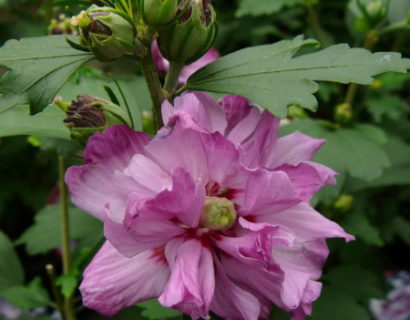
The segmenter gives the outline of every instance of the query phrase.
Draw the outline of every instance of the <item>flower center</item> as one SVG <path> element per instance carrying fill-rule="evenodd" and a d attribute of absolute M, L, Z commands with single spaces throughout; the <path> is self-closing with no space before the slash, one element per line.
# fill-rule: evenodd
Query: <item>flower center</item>
<path fill-rule="evenodd" d="M 211 230 L 220 230 L 229 229 L 235 223 L 237 215 L 233 202 L 225 198 L 221 197 L 207 197 L 202 211 L 200 222 L 202 226 Z"/>

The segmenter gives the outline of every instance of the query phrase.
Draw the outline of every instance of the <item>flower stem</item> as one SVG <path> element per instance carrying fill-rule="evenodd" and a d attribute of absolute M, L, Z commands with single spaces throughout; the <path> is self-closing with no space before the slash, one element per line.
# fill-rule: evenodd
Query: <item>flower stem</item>
<path fill-rule="evenodd" d="M 62 232 L 61 237 L 63 249 L 63 271 L 64 275 L 69 274 L 71 267 L 71 254 L 70 241 L 69 218 L 69 204 L 67 188 L 64 180 L 65 172 L 65 157 L 60 154 L 58 158 L 59 174 L 60 200 L 61 210 L 61 228 Z M 65 319 L 70 320 L 75 320 L 74 307 L 72 297 L 64 297 L 64 309 Z"/>
<path fill-rule="evenodd" d="M 346 95 L 345 102 L 346 103 L 351 107 L 352 106 L 356 96 L 359 86 L 359 85 L 355 83 L 351 83 L 348 88 Z M 372 49 L 378 40 L 378 36 L 377 31 L 373 30 L 368 33 L 364 42 L 363 45 L 364 48 L 370 50 Z"/>
<path fill-rule="evenodd" d="M 183 64 L 178 63 L 174 62 L 170 62 L 170 65 L 169 70 L 166 76 L 164 87 L 164 90 L 166 90 L 168 94 L 168 95 L 172 95 L 176 88 L 178 83 L 179 76 L 184 66 Z"/>
<path fill-rule="evenodd" d="M 309 3 L 307 3 L 306 6 L 308 13 L 308 21 L 315 34 L 315 36 L 322 46 L 326 45 L 325 44 L 322 28 L 320 24 L 317 12 L 315 8 Z"/>
<path fill-rule="evenodd" d="M 53 297 L 55 302 L 56 302 L 57 308 L 63 320 L 67 320 L 64 313 L 64 309 L 62 297 L 56 284 L 56 276 L 54 266 L 50 264 L 46 264 L 46 271 L 48 275 L 51 287 Z"/>
<path fill-rule="evenodd" d="M 163 125 L 161 113 L 161 105 L 164 99 L 164 95 L 158 74 L 153 62 L 151 51 L 148 49 L 146 54 L 140 61 L 142 69 L 150 94 L 153 105 L 153 112 L 155 127 L 158 131 Z"/>

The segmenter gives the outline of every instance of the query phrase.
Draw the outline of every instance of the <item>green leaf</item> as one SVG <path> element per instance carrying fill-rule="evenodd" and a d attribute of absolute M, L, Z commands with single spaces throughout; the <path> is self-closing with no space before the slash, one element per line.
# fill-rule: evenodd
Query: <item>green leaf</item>
<path fill-rule="evenodd" d="M 37 214 L 35 218 L 35 223 L 23 233 L 23 234 L 16 242 L 16 244 L 24 244 L 28 253 L 32 255 L 45 253 L 52 249 L 56 248 L 60 246 L 61 231 L 60 216 L 60 207 L 57 205 L 52 205 L 46 207 Z M 102 227 L 101 222 L 76 208 L 71 208 L 69 214 L 69 218 L 71 230 L 71 238 L 80 241 L 80 245 L 93 245 L 99 240 L 102 235 Z"/>
<path fill-rule="evenodd" d="M 327 139 L 326 143 L 318 152 L 314 158 L 315 161 L 326 165 L 332 168 L 341 174 L 349 173 L 353 177 L 368 181 L 374 180 L 382 175 L 384 169 L 390 165 L 389 160 L 384 150 L 378 145 L 374 143 L 374 138 L 369 139 L 367 135 L 356 129 L 344 129 L 334 130 L 329 124 L 309 119 L 295 121 L 285 126 L 281 127 L 281 135 L 288 134 L 295 131 L 300 131 L 308 135 L 318 138 Z"/>
<path fill-rule="evenodd" d="M 258 1 L 252 0 L 240 0 L 238 9 L 236 12 L 236 17 L 241 17 L 247 15 L 258 16 L 271 14 L 277 12 L 281 10 L 285 7 L 289 7 L 305 3 L 304 0 L 256 0 Z"/>
<path fill-rule="evenodd" d="M 41 307 L 49 306 L 53 306 L 46 289 L 42 285 L 40 278 L 36 278 L 26 286 L 18 286 L 12 287 L 2 292 L 1 292 L 0 296 L 12 303 L 20 309 L 24 310 L 28 310 Z"/>
<path fill-rule="evenodd" d="M 69 131 L 64 124 L 63 120 L 66 114 L 56 107 L 50 106 L 43 111 L 33 116 L 29 116 L 29 110 L 27 106 L 18 106 L 0 114 L 0 137 L 19 135 L 33 135 L 66 139 L 70 139 Z"/>
<path fill-rule="evenodd" d="M 334 287 L 346 293 L 353 298 L 366 303 L 369 298 L 382 298 L 386 295 L 383 290 L 383 279 L 379 279 L 373 272 L 358 265 L 342 265 L 331 270 L 325 274 L 324 279 Z"/>
<path fill-rule="evenodd" d="M 295 57 L 294 56 L 300 48 L 317 44 L 312 40 L 304 40 L 301 35 L 291 40 L 284 40 L 271 45 L 267 45 L 248 48 L 229 54 L 199 70 L 189 78 L 186 88 L 190 90 L 206 91 L 240 95 L 249 99 L 267 109 L 277 116 L 282 117 L 286 116 L 288 105 L 298 104 L 307 109 L 316 110 L 317 106 L 317 101 L 313 94 L 319 89 L 317 81 L 330 81 L 344 83 L 372 84 L 373 80 L 372 76 L 389 71 L 401 72 L 405 73 L 410 66 L 410 59 L 402 59 L 400 53 L 388 52 L 372 53 L 365 49 L 357 48 L 350 48 L 345 44 L 335 45 L 320 51 Z"/>
<path fill-rule="evenodd" d="M 366 102 L 367 108 L 375 122 L 381 122 L 384 117 L 389 118 L 393 120 L 398 120 L 403 117 L 404 117 L 410 112 L 410 108 L 408 104 L 403 100 L 397 96 L 390 94 L 383 95 L 369 98 Z"/>
<path fill-rule="evenodd" d="M 153 299 L 153 300 L 146 301 L 138 304 L 137 306 L 143 309 L 142 314 L 145 317 L 152 320 L 163 319 L 179 317 L 181 317 L 181 313 L 175 310 L 166 308 L 160 305 L 157 301 L 158 300 Z"/>
<path fill-rule="evenodd" d="M 0 65 L 9 69 L 0 80 L 0 111 L 5 111 L 17 105 L 25 104 L 29 104 L 31 113 L 34 114 L 44 109 L 53 99 L 58 91 L 72 74 L 84 63 L 92 59 L 92 54 L 73 49 L 66 41 L 64 36 L 47 36 L 43 37 L 24 38 L 19 41 L 15 40 L 8 41 L 0 50 Z"/>
<path fill-rule="evenodd" d="M 358 302 L 349 295 L 337 289 L 332 286 L 324 286 L 321 296 L 313 305 L 313 311 L 312 318 L 315 320 L 345 320 L 349 319 L 354 320 L 369 320 L 371 319 L 365 307 L 361 306 Z"/>
<path fill-rule="evenodd" d="M 388 11 L 388 18 L 391 24 L 396 23 L 402 21 L 404 21 L 406 18 L 410 13 L 410 1 L 396 0 L 390 0 Z"/>
<path fill-rule="evenodd" d="M 372 225 L 367 216 L 360 212 L 355 211 L 350 213 L 344 221 L 341 222 L 346 231 L 347 232 L 356 236 L 360 238 L 365 242 L 371 245 L 379 246 L 383 246 L 383 241 L 381 237 L 380 232 L 376 227 Z"/>
<path fill-rule="evenodd" d="M 410 246 L 410 223 L 402 217 L 398 216 L 394 217 L 392 223 L 395 233 L 400 237 L 403 242 L 409 246 Z"/>
<path fill-rule="evenodd" d="M 354 129 L 358 131 L 370 141 L 377 145 L 378 145 L 382 147 L 387 143 L 388 139 L 385 132 L 380 128 L 376 126 L 369 124 L 355 124 Z"/>
<path fill-rule="evenodd" d="M 10 287 L 23 284 L 24 282 L 24 272 L 18 257 L 11 242 L 8 238 L 4 233 L 0 231 L 0 292 Z"/>

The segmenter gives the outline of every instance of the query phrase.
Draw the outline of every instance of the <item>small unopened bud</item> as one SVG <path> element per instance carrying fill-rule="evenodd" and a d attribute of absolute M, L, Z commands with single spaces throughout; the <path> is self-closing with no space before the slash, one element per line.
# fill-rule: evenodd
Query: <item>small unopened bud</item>
<path fill-rule="evenodd" d="M 176 22 L 167 26 L 160 31 L 158 41 L 159 47 L 164 57 L 170 61 L 186 65 L 196 60 L 205 54 L 210 47 L 216 35 L 217 29 L 215 12 L 209 0 L 190 0 L 191 1 L 187 9 L 182 12 Z M 189 0 L 184 0 L 182 6 Z"/>
<path fill-rule="evenodd" d="M 351 208 L 353 201 L 353 196 L 346 194 L 342 194 L 344 195 L 339 196 L 334 203 L 334 208 L 342 212 L 346 212 L 347 211 Z"/>
<path fill-rule="evenodd" d="M 49 34 L 56 35 L 66 34 L 73 35 L 71 34 L 76 34 L 76 30 L 71 23 L 71 19 L 68 18 L 64 15 L 60 15 L 58 19 L 53 19 L 50 21 L 49 30 Z"/>
<path fill-rule="evenodd" d="M 170 22 L 175 19 L 178 13 L 180 0 L 144 0 L 143 11 L 143 16 L 145 21 L 148 25 L 157 26 L 161 26 L 166 24 Z"/>
<path fill-rule="evenodd" d="M 233 202 L 225 198 L 208 197 L 205 201 L 201 216 L 200 223 L 202 227 L 207 228 L 211 230 L 223 230 L 228 229 L 233 226 L 236 220 L 237 214 Z"/>
<path fill-rule="evenodd" d="M 373 0 L 366 5 L 366 12 L 369 16 L 371 19 L 378 20 L 384 17 L 387 11 L 387 10 L 386 6 L 384 2 L 380 0 Z"/>
<path fill-rule="evenodd" d="M 126 112 L 118 106 L 105 100 L 86 95 L 79 95 L 66 109 L 67 118 L 64 121 L 70 130 L 72 138 L 84 143 L 86 142 L 91 135 L 98 131 L 102 131 L 109 126 L 117 124 L 130 124 L 130 120 Z"/>
<path fill-rule="evenodd" d="M 93 4 L 87 11 L 83 11 L 78 15 L 71 19 L 71 24 L 80 28 L 81 32 L 80 41 L 81 46 L 93 52 L 97 59 L 104 61 L 108 61 L 116 59 L 128 54 L 132 56 L 134 48 L 134 40 L 135 34 L 134 29 L 130 22 L 117 13 L 113 12 L 113 8 L 103 7 L 98 7 Z"/>
<path fill-rule="evenodd" d="M 338 105 L 337 105 L 335 109 L 335 120 L 337 123 L 344 124 L 350 122 L 353 116 L 353 114 L 351 106 L 349 103 L 343 103 Z"/>

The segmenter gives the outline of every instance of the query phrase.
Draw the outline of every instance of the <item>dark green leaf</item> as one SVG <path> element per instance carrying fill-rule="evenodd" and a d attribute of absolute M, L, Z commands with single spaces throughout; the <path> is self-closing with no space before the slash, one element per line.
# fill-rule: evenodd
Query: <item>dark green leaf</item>
<path fill-rule="evenodd" d="M 301 35 L 291 40 L 284 40 L 274 44 L 247 48 L 225 56 L 201 69 L 189 78 L 186 88 L 190 90 L 206 91 L 240 95 L 250 99 L 280 117 L 286 116 L 289 104 L 298 104 L 307 109 L 316 110 L 317 106 L 317 101 L 313 94 L 319 89 L 316 81 L 330 81 L 344 83 L 372 84 L 373 80 L 372 76 L 389 71 L 404 72 L 410 67 L 410 59 L 402 59 L 399 53 L 389 52 L 371 53 L 367 50 L 359 48 L 350 48 L 345 44 L 335 45 L 320 51 L 295 57 L 294 56 L 300 48 L 317 44 L 312 40 L 304 40 Z"/>
<path fill-rule="evenodd" d="M 347 232 L 356 236 L 371 245 L 379 246 L 383 246 L 383 241 L 381 237 L 380 232 L 374 225 L 372 225 L 367 216 L 363 213 L 355 211 L 357 212 L 351 212 L 343 222 L 342 221 L 343 226 Z"/>
<path fill-rule="evenodd" d="M 65 126 L 63 120 L 66 114 L 56 107 L 50 106 L 43 111 L 33 116 L 29 116 L 29 108 L 26 106 L 18 106 L 0 114 L 0 137 L 19 135 L 35 135 L 39 136 L 60 138 L 65 139 L 69 139 L 69 131 Z"/>
<path fill-rule="evenodd" d="M 332 286 L 324 286 L 321 297 L 313 304 L 313 310 L 312 319 L 317 320 L 370 320 L 371 319 L 365 307 L 360 305 L 358 302 L 349 295 L 343 292 Z"/>
<path fill-rule="evenodd" d="M 402 217 L 398 216 L 396 216 L 393 220 L 392 222 L 395 233 L 401 238 L 403 242 L 410 246 L 410 223 Z"/>
<path fill-rule="evenodd" d="M 11 302 L 20 309 L 25 310 L 48 306 L 53 306 L 46 289 L 42 286 L 40 278 L 36 278 L 26 286 L 18 286 L 12 287 L 4 291 L 0 294 L 3 298 Z"/>
<path fill-rule="evenodd" d="M 388 167 L 390 163 L 386 154 L 382 148 L 374 143 L 374 138 L 370 139 L 359 130 L 351 129 L 342 129 L 336 130 L 321 122 L 308 119 L 293 122 L 281 128 L 281 134 L 288 134 L 295 131 L 299 131 L 317 138 L 322 138 L 327 140 L 324 146 L 317 153 L 314 160 L 330 167 L 342 174 L 347 172 L 352 176 L 367 181 L 371 181 L 381 176 L 384 169 Z"/>
<path fill-rule="evenodd" d="M 180 317 L 181 313 L 175 310 L 166 308 L 162 306 L 154 299 L 155 300 L 151 300 L 143 302 L 138 304 L 138 308 L 139 307 L 145 310 L 142 311 L 142 315 L 149 319 L 153 320 Z"/>
<path fill-rule="evenodd" d="M 13 245 L 8 238 L 4 233 L 0 231 L 0 292 L 10 287 L 23 284 L 24 282 L 24 275 L 22 267 L 17 255 L 13 247 Z"/>
<path fill-rule="evenodd" d="M 84 63 L 92 59 L 94 55 L 73 49 L 66 41 L 64 36 L 44 36 L 46 37 L 24 38 L 19 41 L 15 40 L 8 41 L 0 50 L 0 66 L 3 66 L 10 70 L 0 79 L 0 111 L 4 111 L 21 104 L 29 104 L 32 115 L 39 112 L 45 108 L 51 102 L 58 91 L 72 74 Z"/>
<path fill-rule="evenodd" d="M 16 244 L 24 244 L 28 253 L 32 255 L 43 253 L 60 246 L 61 231 L 60 216 L 60 209 L 58 205 L 52 205 L 46 207 L 36 215 L 34 225 L 27 229 L 17 241 Z M 79 240 L 81 245 L 93 245 L 99 240 L 102 235 L 102 226 L 100 221 L 88 215 L 76 208 L 72 208 L 69 213 L 72 239 Z"/>
<path fill-rule="evenodd" d="M 264 15 L 271 14 L 279 11 L 285 7 L 288 7 L 296 5 L 303 4 L 305 0 L 256 0 L 258 1 L 252 0 L 239 0 L 239 7 L 236 12 L 236 16 L 239 17 L 247 15 L 259 16 Z"/>
<path fill-rule="evenodd" d="M 382 298 L 386 295 L 383 291 L 383 276 L 381 280 L 371 271 L 360 266 L 356 265 L 343 265 L 333 269 L 326 273 L 324 279 L 334 287 L 346 293 L 355 299 L 366 303 L 369 298 Z"/>
<path fill-rule="evenodd" d="M 366 101 L 367 108 L 373 118 L 375 122 L 381 122 L 383 117 L 387 117 L 393 120 L 398 120 L 403 117 L 404 117 L 410 112 L 410 108 L 408 104 L 403 100 L 397 96 L 391 94 L 382 95 L 370 98 Z"/>

